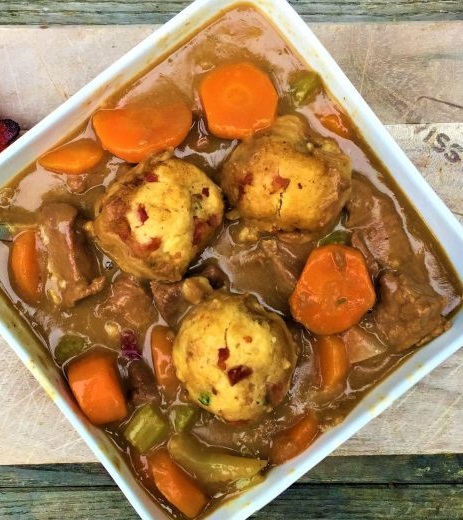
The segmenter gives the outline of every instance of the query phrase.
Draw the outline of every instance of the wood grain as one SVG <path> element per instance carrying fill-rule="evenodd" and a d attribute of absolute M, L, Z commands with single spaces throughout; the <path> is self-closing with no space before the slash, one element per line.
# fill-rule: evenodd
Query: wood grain
<path fill-rule="evenodd" d="M 463 511 L 461 496 L 463 488 L 462 456 L 433 455 L 425 456 L 414 456 L 330 457 L 326 459 L 273 502 L 251 517 L 255 520 L 297 518 L 308 520 L 358 520 L 396 519 L 399 514 L 402 519 L 427 520 L 431 517 L 444 520 L 461 519 Z M 90 518 L 104 519 L 114 515 L 123 520 L 135 520 L 137 516 L 105 471 L 97 464 L 74 465 L 66 464 L 39 466 L 10 466 L 2 468 L 0 475 L 0 517 L 36 520 L 61 520 L 64 510 L 72 520 L 82 520 Z"/>
<path fill-rule="evenodd" d="M 452 145 L 463 146 L 463 35 L 463 22 L 419 22 L 412 24 L 386 24 L 314 25 L 314 30 L 383 121 L 389 124 L 389 130 L 451 209 L 463 220 L 462 184 L 463 180 L 462 153 L 457 160 L 450 154 Z M 113 27 L 56 27 L 45 29 L 26 27 L 0 27 L 0 33 L 0 116 L 16 118 L 24 128 L 29 128 L 152 30 L 154 26 L 117 26 Z M 387 412 L 370 424 L 337 451 L 338 455 L 437 453 L 461 451 L 463 443 L 463 353 L 458 353 L 421 382 Z M 0 413 L 0 464 L 20 464 L 93 461 L 94 457 L 11 351 L 1 342 L 0 394 L 3 398 Z M 439 135 L 446 135 L 445 147 L 440 146 Z M 36 2 L 30 7 L 45 6 L 44 2 Z M 424 416 L 427 428 L 421 428 Z"/>
<path fill-rule="evenodd" d="M 369 483 L 373 485 L 384 484 L 463 484 L 463 454 L 432 455 L 354 456 L 329 456 L 298 480 L 298 484 L 364 484 Z M 90 487 L 94 488 L 115 486 L 114 481 L 99 463 L 71 464 L 18 465 L 2 466 L 0 474 L 0 489 L 14 488 L 27 488 Z"/>
<path fill-rule="evenodd" d="M 387 124 L 410 123 L 442 123 L 463 121 L 463 22 L 443 22 L 435 23 L 419 22 L 412 24 L 346 24 L 332 25 L 318 24 L 310 26 L 383 122 Z M 36 123 L 94 77 L 117 58 L 151 33 L 155 26 L 117 26 L 113 27 L 53 27 L 48 29 L 12 27 L 0 27 L 0 68 L 2 75 L 0 86 L 0 117 L 12 117 L 25 129 Z"/>
<path fill-rule="evenodd" d="M 0 24 L 110 24 L 163 23 L 189 4 L 191 0 L 150 1 L 146 0 L 75 0 L 63 2 L 59 0 L 36 0 L 32 2 L 25 0 L 0 0 Z M 463 18 L 463 4 L 458 0 L 396 0 L 392 2 L 373 2 L 369 0 L 319 0 L 315 1 L 305 0 L 289 0 L 289 2 L 306 21 L 339 23 L 345 21 L 363 21 L 457 20 Z"/>

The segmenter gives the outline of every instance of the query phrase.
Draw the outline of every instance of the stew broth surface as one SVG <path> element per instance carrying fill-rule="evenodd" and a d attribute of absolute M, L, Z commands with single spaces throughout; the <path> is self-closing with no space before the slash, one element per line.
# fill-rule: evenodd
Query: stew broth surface
<path fill-rule="evenodd" d="M 461 303 L 462 287 L 440 247 L 338 104 L 323 86 L 309 103 L 297 108 L 291 98 L 294 81 L 307 67 L 261 14 L 244 5 L 227 12 L 129 86 L 107 101 L 105 107 L 143 106 L 180 99 L 186 100 L 194 113 L 193 125 L 187 137 L 174 151 L 175 156 L 197 166 L 218 183 L 222 166 L 240 141 L 217 138 L 209 133 L 197 91 L 201 78 L 220 64 L 247 60 L 267 72 L 278 92 L 278 114 L 297 114 L 306 119 L 314 132 L 336 140 L 343 152 L 351 158 L 355 178 L 372 190 L 379 201 L 386 200 L 395 209 L 391 220 L 400 222 L 400 236 L 404 235 L 415 259 L 412 263 L 400 267 L 401 272 L 419 281 L 425 280 L 435 293 L 446 298 L 444 314 L 449 316 Z M 248 457 L 267 458 L 275 435 L 293 425 L 308 413 L 315 412 L 322 431 L 340 422 L 368 391 L 410 353 L 410 349 L 394 350 L 380 340 L 369 313 L 359 323 L 366 338 L 385 347 L 383 352 L 358 362 L 352 362 L 346 378 L 342 385 L 327 390 L 322 388 L 315 337 L 301 325 L 292 320 L 288 305 L 288 279 L 286 271 L 299 278 L 309 253 L 336 230 L 350 240 L 356 228 L 350 227 L 348 211 L 343 210 L 336 223 L 321 234 L 262 234 L 251 242 L 240 241 L 243 223 L 232 214 L 224 222 L 216 236 L 192 264 L 185 277 L 199 273 L 212 262 L 227 275 L 231 293 L 252 293 L 266 309 L 276 312 L 284 318 L 298 346 L 298 359 L 290 390 L 280 405 L 254 423 L 232 425 L 201 409 L 190 431 L 207 446 L 225 449 Z M 105 285 L 103 290 L 78 302 L 75 306 L 62 310 L 44 296 L 36 306 L 23 300 L 16 290 L 8 268 L 11 243 L 0 242 L 0 253 L 3 267 L 0 278 L 4 292 L 34 329 L 53 356 L 62 335 L 76 335 L 85 339 L 93 348 L 120 349 L 120 329 L 134 328 L 118 313 L 111 319 L 103 308 L 121 271 L 113 261 L 92 244 Z M 4 222 L 27 227 L 37 225 L 37 211 L 47 202 L 67 202 L 77 207 L 84 220 L 93 219 L 95 203 L 109 185 L 132 166 L 106 151 L 104 159 L 86 174 L 69 176 L 48 171 L 37 163 L 12 181 L 0 194 L 0 218 Z M 142 483 L 155 500 L 177 517 L 183 517 L 157 490 L 150 477 L 147 459 L 128 443 L 123 434 L 125 420 L 104 427 L 133 468 Z M 150 310 L 150 326 L 134 331 L 143 350 L 143 360 L 152 372 L 150 338 L 153 326 L 166 323 L 154 306 Z M 179 390 L 172 402 L 158 387 L 157 405 L 168 422 L 174 406 L 190 403 L 184 391 Z M 346 134 L 342 136 L 324 126 L 319 118 L 332 114 L 339 115 L 346 126 Z M 118 368 L 127 392 L 131 392 L 128 377 L 130 361 L 121 355 L 118 359 Z M 72 141 L 84 137 L 97 140 L 91 122 Z M 223 487 L 212 494 L 209 508 L 230 491 Z M 170 325 L 176 331 L 187 308 Z M 381 270 L 374 275 L 377 290 Z M 64 375 L 72 359 L 63 364 Z M 148 283 L 142 280 L 142 286 L 148 290 Z M 353 188 L 351 198 L 358 196 Z"/>

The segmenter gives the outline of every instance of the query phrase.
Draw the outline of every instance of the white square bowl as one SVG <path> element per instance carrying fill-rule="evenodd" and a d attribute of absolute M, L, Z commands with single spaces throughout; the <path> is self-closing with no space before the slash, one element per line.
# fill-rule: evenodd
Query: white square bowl
<path fill-rule="evenodd" d="M 463 280 L 463 231 L 457 220 L 424 180 L 325 49 L 285 0 L 247 0 L 245 3 L 261 11 L 301 58 L 320 74 L 329 90 L 355 122 L 361 133 L 444 248 L 459 277 Z M 244 3 L 239 0 L 197 0 L 121 58 L 12 145 L 0 155 L 0 184 L 5 184 L 42 154 L 82 124 L 104 100 L 170 52 L 218 16 L 222 11 Z M 341 424 L 319 437 L 304 453 L 271 471 L 262 484 L 224 503 L 205 517 L 209 520 L 237 520 L 246 518 L 269 502 L 390 405 L 394 401 L 463 345 L 463 309 L 452 318 L 453 325 L 449 330 L 413 354 L 378 385 L 357 405 Z M 0 332 L 109 472 L 139 514 L 144 519 L 168 519 L 166 512 L 156 505 L 136 480 L 118 451 L 104 433 L 90 424 L 80 411 L 73 398 L 61 373 L 29 327 L 14 308 L 1 299 L 0 304 Z"/>

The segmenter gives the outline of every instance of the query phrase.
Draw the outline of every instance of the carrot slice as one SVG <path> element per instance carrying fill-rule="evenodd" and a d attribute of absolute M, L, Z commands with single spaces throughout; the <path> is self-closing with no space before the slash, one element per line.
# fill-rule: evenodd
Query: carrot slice
<path fill-rule="evenodd" d="M 290 306 L 293 317 L 311 331 L 317 334 L 324 335 L 339 333 L 356 324 L 360 319 L 375 303 L 375 291 L 363 256 L 360 251 L 351 247 L 337 244 L 331 244 L 314 249 L 310 254 L 302 274 L 290 299 Z"/>
<path fill-rule="evenodd" d="M 156 486 L 165 498 L 185 515 L 189 518 L 194 518 L 202 511 L 207 504 L 208 500 L 205 494 L 197 485 L 171 458 L 166 448 L 162 448 L 157 450 L 149 457 L 148 461 Z"/>
<path fill-rule="evenodd" d="M 174 397 L 178 388 L 180 383 L 176 375 L 172 357 L 172 351 L 174 338 L 174 334 L 170 328 L 161 325 L 153 327 L 151 335 L 151 348 L 153 364 L 158 384 L 163 388 L 164 392 L 169 398 Z"/>
<path fill-rule="evenodd" d="M 319 424 L 315 414 L 309 413 L 293 426 L 279 433 L 275 436 L 269 453 L 270 461 L 274 464 L 280 464 L 296 456 L 306 449 L 315 439 L 319 432 Z"/>
<path fill-rule="evenodd" d="M 353 133 L 347 121 L 347 117 L 341 113 L 332 113 L 325 115 L 319 116 L 319 119 L 323 126 L 332 132 L 346 139 L 352 139 Z"/>
<path fill-rule="evenodd" d="M 93 126 L 105 149 L 128 162 L 135 163 L 143 161 L 152 153 L 179 145 L 187 135 L 192 125 L 192 113 L 185 103 L 178 102 L 164 106 L 132 106 L 116 109 L 106 109 L 97 111 L 93 117 Z"/>
<path fill-rule="evenodd" d="M 21 297 L 30 303 L 34 303 L 38 301 L 40 295 L 41 285 L 41 277 L 38 253 L 36 232 L 32 230 L 28 230 L 23 232 L 15 237 L 10 254 L 10 268 L 12 273 L 12 277 Z"/>
<path fill-rule="evenodd" d="M 241 139 L 251 136 L 254 132 L 269 127 L 275 119 L 278 99 L 278 95 L 268 75 L 250 62 L 238 62 L 240 63 L 227 64 L 217 67 L 205 76 L 200 85 L 199 91 L 210 131 L 218 137 L 232 139 Z"/>
<path fill-rule="evenodd" d="M 126 401 L 122 389 L 114 356 L 103 351 L 96 351 L 85 355 L 72 362 L 67 372 L 70 387 L 81 409 L 91 422 L 97 426 L 124 419 L 128 413 Z"/>
<path fill-rule="evenodd" d="M 348 371 L 350 365 L 345 345 L 340 337 L 332 335 L 327 336 L 321 336 L 317 338 L 315 345 L 315 349 L 319 362 L 322 386 L 325 389 L 332 389 L 338 385 L 345 377 Z"/>
<path fill-rule="evenodd" d="M 42 156 L 38 161 L 40 165 L 49 170 L 73 175 L 81 174 L 96 166 L 102 159 L 104 152 L 100 144 L 88 138 L 85 138 L 67 143 L 62 146 L 51 151 Z"/>

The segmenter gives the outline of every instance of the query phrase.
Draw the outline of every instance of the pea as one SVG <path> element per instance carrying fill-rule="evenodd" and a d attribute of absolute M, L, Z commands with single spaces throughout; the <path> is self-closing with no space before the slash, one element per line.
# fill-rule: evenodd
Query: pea
<path fill-rule="evenodd" d="M 54 354 L 55 361 L 61 366 L 70 359 L 78 355 L 84 351 L 87 347 L 87 343 L 84 337 L 76 335 L 66 334 L 61 337 L 55 349 Z"/>

